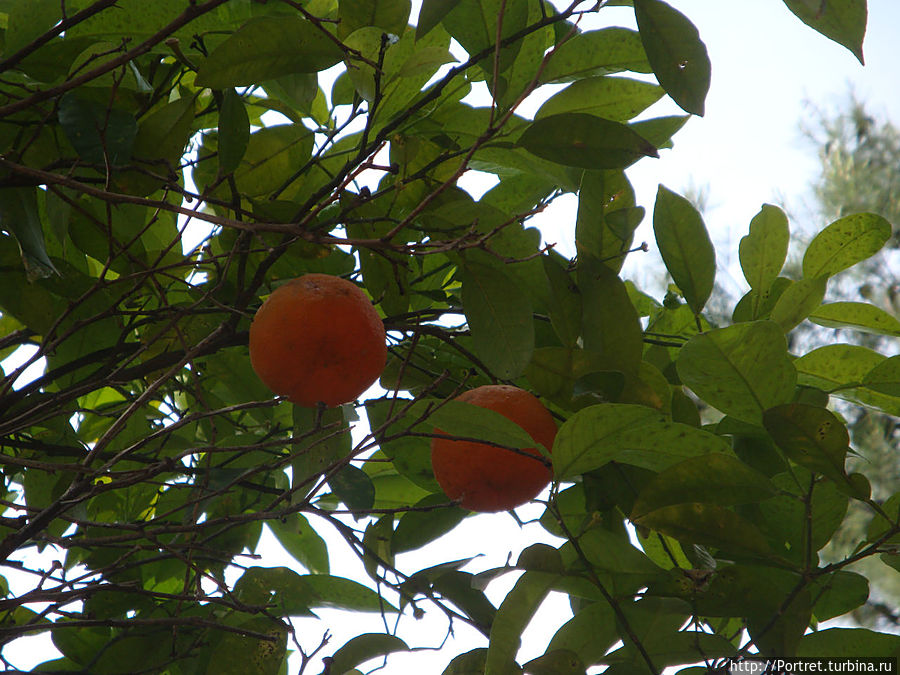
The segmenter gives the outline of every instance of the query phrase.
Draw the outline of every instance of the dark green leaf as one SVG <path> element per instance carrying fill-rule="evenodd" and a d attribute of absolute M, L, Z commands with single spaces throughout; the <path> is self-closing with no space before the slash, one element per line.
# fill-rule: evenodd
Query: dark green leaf
<path fill-rule="evenodd" d="M 560 113 L 537 120 L 527 127 L 518 140 L 518 144 L 533 154 L 544 159 L 561 164 L 586 169 L 618 169 L 628 167 L 643 156 L 658 157 L 657 149 L 627 125 L 584 113 Z"/>
<path fill-rule="evenodd" d="M 653 221 L 654 234 L 662 257 L 675 283 L 683 294 L 688 304 L 695 313 L 699 314 L 708 300 L 713 288 L 716 269 L 715 252 L 701 215 L 688 200 L 660 185 L 658 189 L 654 210 Z"/>
<path fill-rule="evenodd" d="M 8 12 L 7 27 L 4 38 L 3 53 L 5 57 L 9 57 L 51 28 L 59 21 L 61 8 L 57 0 L 28 0 L 24 2 L 14 2 L 11 7 L 3 7 Z"/>
<path fill-rule="evenodd" d="M 890 238 L 892 230 L 890 223 L 882 217 L 871 213 L 859 213 L 841 218 L 820 231 L 810 243 L 804 255 L 802 266 L 804 278 L 812 278 L 834 275 L 870 257 L 879 251 Z"/>
<path fill-rule="evenodd" d="M 246 22 L 214 50 L 198 69 L 197 85 L 217 89 L 253 85 L 265 80 L 293 73 L 314 73 L 333 66 L 344 57 L 343 51 L 323 29 L 308 21 L 292 16 L 260 16 Z"/>
<path fill-rule="evenodd" d="M 586 666 L 578 654 L 569 650 L 548 650 L 545 654 L 530 661 L 523 666 L 525 672 L 531 675 L 584 675 Z"/>
<path fill-rule="evenodd" d="M 369 476 L 359 468 L 351 464 L 347 464 L 329 478 L 329 485 L 337 497 L 352 511 L 371 509 L 374 503 L 375 495 L 375 488 Z"/>
<path fill-rule="evenodd" d="M 411 510 L 401 516 L 391 539 L 391 553 L 395 555 L 404 552 L 420 548 L 450 531 L 466 517 L 467 511 L 458 507 L 449 505 L 446 495 L 429 495 L 416 503 Z"/>
<path fill-rule="evenodd" d="M 517 448 L 534 447 L 535 441 L 522 427 L 498 412 L 462 401 L 448 400 L 428 413 L 428 421 L 447 435 L 472 438 Z M 425 406 L 429 408 L 434 407 L 432 402 L 421 401 L 413 407 L 413 411 L 422 410 Z"/>
<path fill-rule="evenodd" d="M 250 124 L 248 115 L 242 99 L 233 88 L 227 88 L 223 93 L 221 106 L 219 114 L 218 137 L 218 154 L 219 170 L 222 175 L 228 174 L 236 169 L 244 156 L 250 137 Z"/>
<path fill-rule="evenodd" d="M 578 210 L 575 231 L 576 244 L 580 255 L 588 255 L 602 262 L 613 270 L 620 270 L 632 243 L 634 228 L 638 225 L 631 219 L 626 218 L 624 223 L 616 221 L 614 214 L 636 208 L 634 191 L 624 173 L 620 171 L 584 171 L 579 188 Z"/>
<path fill-rule="evenodd" d="M 138 125 L 133 115 L 125 110 L 114 108 L 78 92 L 69 92 L 60 99 L 58 113 L 60 125 L 72 145 L 85 162 L 102 165 L 108 162 L 112 166 L 122 166 L 130 160 Z"/>
<path fill-rule="evenodd" d="M 43 229 L 38 210 L 36 188 L 2 188 L 0 192 L 0 226 L 13 234 L 18 242 L 22 253 L 26 271 L 29 279 L 44 277 L 57 272 L 47 253 L 44 240 Z"/>
<path fill-rule="evenodd" d="M 339 36 L 343 38 L 359 28 L 370 26 L 376 27 L 387 33 L 399 36 L 403 34 L 406 28 L 410 13 L 411 5 L 410 0 L 339 0 L 338 5 L 339 9 L 338 14 L 339 19 L 338 28 Z"/>
<path fill-rule="evenodd" d="M 900 636 L 891 634 L 881 633 L 862 628 L 849 628 L 837 627 L 819 630 L 803 637 L 800 641 L 797 651 L 797 656 L 825 656 L 834 658 L 843 657 L 896 657 L 900 649 Z"/>
<path fill-rule="evenodd" d="M 721 411 L 738 419 L 755 424 L 761 423 L 763 411 L 792 399 L 797 378 L 795 368 L 788 355 L 785 337 L 779 325 L 770 321 L 757 321 L 737 324 L 726 328 L 709 331 L 691 338 L 681 349 L 676 362 L 678 373 L 682 381 L 704 400 Z"/>
<path fill-rule="evenodd" d="M 582 307 L 581 296 L 575 283 L 560 261 L 553 253 L 540 257 L 546 275 L 548 292 L 547 311 L 554 329 L 563 346 L 573 347 L 579 337 L 581 328 Z"/>
<path fill-rule="evenodd" d="M 462 286 L 462 303 L 471 332 L 475 352 L 496 375 L 505 379 L 513 379 L 519 376 L 530 361 L 534 347 L 534 333 L 531 304 L 528 296 L 521 292 L 517 283 L 501 269 L 481 265 L 466 265 Z"/>
<path fill-rule="evenodd" d="M 354 637 L 333 654 L 331 665 L 331 672 L 344 674 L 361 664 L 372 659 L 385 656 L 391 653 L 410 650 L 403 640 L 392 635 L 376 633 L 368 633 Z"/>
<path fill-rule="evenodd" d="M 269 639 L 264 639 L 232 632 L 221 632 L 221 639 L 215 641 L 209 665 L 210 672 L 223 673 L 244 673 L 248 675 L 278 675 L 285 658 L 287 643 L 287 629 L 281 624 L 265 617 L 257 617 L 241 623 L 233 627 L 266 635 Z"/>
<path fill-rule="evenodd" d="M 631 514 L 632 520 L 657 508 L 674 504 L 694 502 L 717 504 L 724 506 L 760 501 L 775 494 L 776 488 L 764 475 L 732 456 L 722 453 L 712 453 L 690 458 L 662 470 L 641 488 Z"/>
<path fill-rule="evenodd" d="M 604 364 L 604 370 L 617 370 L 628 376 L 637 376 L 643 350 L 643 336 L 641 324 L 624 284 L 612 269 L 589 256 L 579 260 L 578 281 L 582 299 L 582 338 L 585 349 L 597 353 Z"/>
<path fill-rule="evenodd" d="M 817 619 L 823 621 L 845 614 L 864 604 L 869 596 L 869 583 L 865 576 L 845 570 L 839 570 L 816 580 L 811 590 L 814 601 L 814 612 Z"/>
<path fill-rule="evenodd" d="M 788 9 L 809 26 L 821 34 L 849 49 L 860 62 L 864 64 L 863 45 L 867 21 L 867 0 L 829 0 L 825 3 L 821 0 L 784 0 Z"/>
<path fill-rule="evenodd" d="M 832 477 L 841 476 L 844 472 L 844 459 L 849 448 L 849 434 L 847 428 L 832 412 L 820 407 L 796 403 L 792 403 L 771 408 L 764 413 L 763 422 L 765 427 L 777 444 L 790 459 L 805 467 Z"/>
<path fill-rule="evenodd" d="M 697 503 L 684 503 L 664 507 L 652 511 L 634 521 L 636 525 L 652 529 L 686 542 L 712 546 L 729 551 L 765 555 L 771 552 L 769 546 L 759 529 L 733 511 L 717 505 Z"/>
<path fill-rule="evenodd" d="M 595 664 L 601 662 L 602 658 L 619 638 L 615 616 L 609 603 L 605 601 L 590 604 L 575 612 L 573 617 L 559 628 L 550 640 L 547 650 L 550 651 L 566 649 L 574 652 L 587 664 Z"/>
<path fill-rule="evenodd" d="M 643 44 L 649 61 L 661 85 L 678 105 L 691 114 L 703 115 L 705 99 L 709 89 L 711 68 L 706 48 L 699 36 L 697 29 L 685 16 L 661 0 L 633 0 L 635 15 Z"/>

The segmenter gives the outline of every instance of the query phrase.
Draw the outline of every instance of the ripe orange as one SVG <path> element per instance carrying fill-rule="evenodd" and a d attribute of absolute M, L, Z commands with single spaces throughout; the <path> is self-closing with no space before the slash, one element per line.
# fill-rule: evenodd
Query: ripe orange
<path fill-rule="evenodd" d="M 387 352 L 384 326 L 374 307 L 362 290 L 350 281 L 327 274 L 309 273 L 283 284 L 274 291 L 257 311 L 249 330 L 249 348 L 252 367 L 263 382 L 276 394 L 285 395 L 296 404 L 314 408 L 319 401 L 331 407 L 354 400 L 378 378 L 385 367 Z"/>
<path fill-rule="evenodd" d="M 531 500 L 550 482 L 551 473 L 542 461 L 507 449 L 476 442 L 433 437 L 431 444 L 432 467 L 437 481 L 448 497 L 460 501 L 461 506 L 474 511 L 493 512 L 511 509 Z M 505 385 L 486 385 L 463 393 L 455 399 L 498 412 L 520 426 L 549 451 L 556 435 L 557 427 L 549 411 L 535 396 L 517 387 Z M 539 458 L 542 454 L 535 448 L 528 448 L 521 451 Z M 444 433 L 436 428 L 435 434 Z"/>

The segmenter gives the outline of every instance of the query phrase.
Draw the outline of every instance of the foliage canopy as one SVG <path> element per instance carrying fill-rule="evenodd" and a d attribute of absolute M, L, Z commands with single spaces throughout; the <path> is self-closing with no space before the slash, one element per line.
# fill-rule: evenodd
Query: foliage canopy
<path fill-rule="evenodd" d="M 790 333 L 804 321 L 898 337 L 898 319 L 872 304 L 822 302 L 829 280 L 880 251 L 892 234 L 889 222 L 872 213 L 844 213 L 809 242 L 799 279 L 782 275 L 790 226 L 782 210 L 765 204 L 740 243 L 740 261 L 749 287 L 728 325 L 712 326 L 702 313 L 714 286 L 716 256 L 701 216 L 685 198 L 660 185 L 651 223 L 674 290 L 660 303 L 618 275 L 646 209 L 638 205 L 624 170 L 664 150 L 690 114 L 703 114 L 711 67 L 692 21 L 663 1 L 549 3 L 538 0 L 425 0 L 414 17 L 409 0 L 154 0 L 5 0 L 0 89 L 0 357 L 32 346 L 26 364 L 5 374 L 0 391 L 0 465 L 5 489 L 0 550 L 5 572 L 0 630 L 4 643 L 47 631 L 63 656 L 36 668 L 53 672 L 280 673 L 293 649 L 304 671 L 317 653 L 292 627 L 321 607 L 383 614 L 385 629 L 328 648 L 331 675 L 348 672 L 374 658 L 418 647 L 403 640 L 405 621 L 432 611 L 482 632 L 486 646 L 448 659 L 447 673 L 515 673 L 520 634 L 551 590 L 568 594 L 573 613 L 526 672 L 567 674 L 608 663 L 607 673 L 636 673 L 751 654 L 897 656 L 900 637 L 859 629 L 809 630 L 866 602 L 869 584 L 853 563 L 876 556 L 900 570 L 898 496 L 873 500 L 865 473 L 845 470 L 851 444 L 844 421 L 828 407 L 831 396 L 900 416 L 900 359 L 841 342 L 803 353 L 790 352 Z M 513 564 L 473 574 L 462 559 L 410 570 L 401 554 L 426 547 L 470 515 L 441 494 L 428 462 L 432 429 L 517 450 L 530 441 L 500 418 L 442 403 L 463 390 L 501 381 L 539 394 L 561 424 L 551 455 L 554 480 L 539 521 L 556 543 L 528 546 Z M 249 367 L 246 331 L 262 296 L 305 271 L 345 276 L 366 289 L 388 328 L 389 356 L 380 391 L 355 406 L 315 411 L 273 399 Z M 835 0 L 823 5 L 785 0 L 788 10 L 862 59 L 865 0 Z M 575 261 L 546 246 L 528 220 L 566 192 L 578 195 Z M 826 564 L 819 559 L 852 501 L 870 514 L 871 524 L 850 555 Z M 632 5 L 638 29 L 578 27 L 585 13 L 604 18 L 608 5 Z M 276 568 L 252 557 L 266 527 L 297 563 Z M 470 169 L 496 174 L 500 183 L 476 200 L 457 183 Z M 521 573 L 497 608 L 484 587 L 512 571 Z M 364 571 L 352 578 L 330 573 L 334 557 L 358 555 Z M 659 118 L 641 114 L 666 95 L 687 113 Z M 528 119 L 518 110 L 549 85 L 563 85 Z M 347 547 L 328 550 L 325 530 L 343 537 Z M 30 561 L 38 550 L 55 562 L 44 571 Z M 28 382 L 19 376 L 35 362 L 44 372 Z"/>

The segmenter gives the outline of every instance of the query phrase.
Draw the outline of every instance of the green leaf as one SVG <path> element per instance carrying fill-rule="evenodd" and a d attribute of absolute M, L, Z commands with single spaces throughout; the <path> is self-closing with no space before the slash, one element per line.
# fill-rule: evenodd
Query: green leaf
<path fill-rule="evenodd" d="M 276 519 L 270 520 L 266 523 L 280 543 L 294 558 L 312 573 L 317 574 L 327 574 L 329 570 L 329 560 L 327 548 L 325 541 L 310 525 L 307 519 L 302 514 L 296 513 L 290 515 L 283 519 Z"/>
<path fill-rule="evenodd" d="M 729 551 L 763 555 L 770 554 L 770 548 L 763 535 L 756 526 L 729 509 L 714 504 L 692 503 L 683 503 L 656 509 L 634 520 L 635 525 L 652 529 L 680 540 L 691 543 L 712 546 Z"/>
<path fill-rule="evenodd" d="M 416 31 L 416 40 L 420 39 L 440 23 L 443 18 L 457 5 L 460 0 L 423 0 L 418 17 Z"/>
<path fill-rule="evenodd" d="M 478 264 L 472 264 L 465 267 L 462 285 L 462 303 L 471 333 L 475 353 L 496 376 L 505 379 L 513 379 L 519 376 L 530 361 L 534 347 L 534 331 L 531 302 L 526 294 L 520 292 L 520 286 L 501 269 Z"/>
<path fill-rule="evenodd" d="M 224 92 L 219 113 L 218 136 L 218 161 L 220 174 L 225 175 L 235 170 L 239 165 L 245 154 L 250 138 L 250 124 L 248 115 L 242 99 L 233 88 L 228 87 Z"/>
<path fill-rule="evenodd" d="M 502 24 L 499 28 L 500 38 L 502 40 L 525 28 L 528 20 L 529 3 L 507 3 L 502 0 L 457 0 L 454 8 L 443 17 L 442 24 L 447 31 L 472 56 L 486 50 L 494 51 L 498 33 L 498 23 L 502 15 Z M 492 90 L 496 77 L 510 67 L 518 54 L 522 44 L 522 40 L 518 40 L 485 58 L 479 64 L 487 75 L 487 84 Z M 494 72 L 495 60 L 498 72 Z"/>
<path fill-rule="evenodd" d="M 634 231 L 638 223 L 626 218 L 624 225 L 616 220 L 615 214 L 619 211 L 633 213 L 632 209 L 636 209 L 634 191 L 623 171 L 584 171 L 580 183 L 575 235 L 576 246 L 580 256 L 588 255 L 602 262 L 613 270 L 620 271 L 633 240 Z M 640 214 L 643 218 L 643 209 Z"/>
<path fill-rule="evenodd" d="M 896 657 L 900 650 L 900 636 L 891 634 L 880 633 L 862 628 L 828 628 L 808 634 L 801 639 L 796 652 L 797 656 L 814 657 L 820 657 L 825 656 L 834 658 L 845 657 Z"/>
<path fill-rule="evenodd" d="M 103 165 L 107 160 L 111 166 L 120 166 L 128 163 L 132 155 L 132 150 L 137 130 L 137 122 L 131 113 L 108 105 L 78 91 L 72 91 L 60 98 L 58 111 L 59 123 L 69 141 L 83 160 L 89 163 Z"/>
<path fill-rule="evenodd" d="M 864 64 L 863 45 L 867 21 L 867 0 L 829 0 L 825 2 L 818 0 L 784 0 L 786 7 L 803 22 L 824 36 L 845 47 L 852 52 L 860 62 Z"/>
<path fill-rule="evenodd" d="M 686 111 L 700 116 L 704 115 L 704 102 L 709 89 L 711 68 L 706 48 L 699 36 L 697 29 L 685 16 L 661 0 L 633 0 L 635 16 L 647 57 L 660 83 L 676 103 Z"/>
<path fill-rule="evenodd" d="M 403 514 L 400 518 L 391 540 L 391 553 L 395 555 L 400 553 L 417 549 L 440 537 L 450 531 L 465 518 L 468 512 L 464 509 L 449 505 L 447 497 L 442 494 L 433 494 L 425 497 L 414 505 L 411 510 Z"/>
<path fill-rule="evenodd" d="M 716 269 L 715 252 L 701 215 L 687 199 L 659 184 L 653 215 L 653 229 L 660 252 L 667 269 L 693 311 L 699 315 L 713 290 Z"/>
<path fill-rule="evenodd" d="M 553 54 L 541 75 L 541 83 L 574 81 L 586 77 L 628 71 L 650 73 L 651 69 L 638 32 L 620 27 L 610 27 L 576 34 L 559 46 Z"/>
<path fill-rule="evenodd" d="M 329 672 L 340 674 L 347 673 L 357 666 L 372 659 L 401 651 L 409 651 L 407 644 L 399 638 L 389 634 L 373 633 L 365 633 L 352 638 L 333 654 Z"/>
<path fill-rule="evenodd" d="M 15 236 L 21 250 L 28 280 L 48 276 L 53 273 L 58 273 L 47 253 L 43 233 L 43 228 L 38 210 L 37 188 L 0 188 L 0 227 L 10 232 Z"/>
<path fill-rule="evenodd" d="M 815 601 L 814 612 L 817 619 L 823 621 L 845 614 L 864 604 L 869 596 L 869 583 L 865 576 L 845 570 L 839 570 L 832 573 L 816 579 L 811 588 L 811 594 Z"/>
<path fill-rule="evenodd" d="M 833 328 L 849 328 L 865 333 L 900 337 L 900 320 L 877 306 L 867 303 L 843 301 L 824 304 L 812 312 L 808 318 L 812 323 Z"/>
<path fill-rule="evenodd" d="M 882 217 L 872 213 L 860 213 L 843 217 L 829 225 L 816 235 L 810 243 L 804 255 L 802 263 L 803 277 L 810 278 L 834 275 L 872 256 L 882 248 L 891 236 L 892 229 L 890 223 Z"/>
<path fill-rule="evenodd" d="M 795 403 L 770 408 L 763 416 L 763 424 L 777 444 L 791 460 L 809 469 L 823 473 L 831 477 L 839 477 L 844 474 L 844 460 L 849 447 L 849 434 L 846 427 L 832 412 L 820 407 Z"/>
<path fill-rule="evenodd" d="M 210 672 L 223 673 L 245 673 L 249 675 L 278 675 L 285 660 L 287 641 L 287 629 L 279 623 L 264 617 L 256 617 L 233 627 L 266 635 L 272 640 L 265 640 L 252 636 L 223 631 L 219 640 L 215 641 L 208 667 Z"/>
<path fill-rule="evenodd" d="M 293 456 L 291 461 L 293 498 L 298 501 L 304 498 L 313 488 L 321 475 L 349 454 L 351 449 L 351 440 L 350 431 L 341 408 L 334 408 L 326 410 L 319 421 L 321 426 L 315 429 L 316 410 L 299 406 L 292 406 L 295 445 L 292 449 Z"/>
<path fill-rule="evenodd" d="M 558 575 L 542 572 L 529 571 L 524 573 L 516 582 L 503 601 L 498 610 L 491 629 L 489 645 L 483 675 L 506 675 L 515 663 L 515 657 L 519 649 L 521 635 L 542 602 L 558 579 Z"/>
<path fill-rule="evenodd" d="M 760 501 L 775 494 L 776 488 L 766 476 L 734 457 L 723 453 L 711 453 L 687 459 L 662 470 L 641 488 L 631 514 L 633 520 L 657 508 L 682 503 L 698 502 L 727 506 Z"/>
<path fill-rule="evenodd" d="M 223 42 L 217 46 L 199 68 L 197 75 L 197 85 L 214 89 L 253 85 L 265 80 L 293 73 L 315 73 L 333 66 L 344 58 L 344 53 L 325 30 L 308 21 L 292 16 L 261 16 L 249 20 Z"/>
<path fill-rule="evenodd" d="M 300 575 L 285 567 L 252 567 L 247 569 L 234 585 L 234 593 L 243 602 L 250 604 L 272 604 L 283 616 L 294 615 L 309 615 L 310 608 L 334 608 L 365 612 L 393 612 L 398 611 L 374 591 L 350 579 L 322 574 Z"/>
<path fill-rule="evenodd" d="M 676 362 L 678 374 L 684 384 L 691 388 L 700 398 L 724 413 L 753 424 L 761 423 L 763 411 L 792 399 L 797 378 L 795 368 L 788 355 L 785 337 L 779 325 L 769 320 L 742 323 L 694 336 L 681 349 Z"/>
<path fill-rule="evenodd" d="M 474 576 L 468 573 L 454 570 L 442 574 L 433 581 L 433 588 L 465 613 L 478 624 L 478 629 L 488 635 L 497 611 L 482 591 L 475 587 L 476 580 Z"/>
<path fill-rule="evenodd" d="M 575 612 L 573 617 L 559 628 L 550 640 L 547 651 L 568 650 L 577 653 L 585 664 L 598 664 L 607 652 L 619 639 L 618 628 L 613 610 L 608 602 L 601 601 L 584 606 Z"/>
<path fill-rule="evenodd" d="M 785 332 L 789 332 L 809 315 L 813 311 L 820 306 L 825 294 L 827 283 L 827 277 L 810 278 L 794 281 L 782 292 L 771 311 L 770 319 L 780 325 Z"/>
<path fill-rule="evenodd" d="M 533 675 L 584 675 L 586 668 L 585 664 L 577 653 L 569 650 L 548 650 L 546 653 L 526 663 L 523 667 L 526 673 Z"/>
<path fill-rule="evenodd" d="M 405 32 L 410 14 L 411 4 L 410 0 L 339 0 L 338 5 L 338 31 L 339 37 L 343 38 L 359 28 L 373 26 L 393 35 L 400 36 Z"/>
<path fill-rule="evenodd" d="M 518 144 L 534 155 L 559 164 L 586 169 L 619 169 L 628 167 L 643 156 L 658 157 L 657 149 L 627 125 L 585 113 L 572 112 L 556 114 L 537 120 L 528 126 L 518 140 Z"/>
<path fill-rule="evenodd" d="M 517 448 L 535 447 L 536 442 L 522 427 L 498 412 L 462 401 L 448 400 L 432 410 L 433 402 L 421 401 L 413 406 L 411 411 L 412 415 L 419 410 L 428 411 L 428 421 L 447 435 L 471 438 Z"/>
<path fill-rule="evenodd" d="M 585 257 L 579 261 L 578 282 L 582 297 L 582 335 L 583 345 L 586 350 L 596 352 L 602 358 L 605 370 L 617 370 L 629 376 L 637 376 L 643 350 L 643 333 L 639 318 L 624 284 L 613 270 L 593 258 Z"/>
<path fill-rule="evenodd" d="M 869 389 L 887 395 L 900 398 L 900 355 L 890 357 L 882 361 L 869 370 L 862 379 L 862 384 Z"/>
<path fill-rule="evenodd" d="M 53 27 L 60 19 L 60 4 L 54 0 L 28 0 L 23 2 L 14 2 L 11 7 L 4 7 L 4 11 L 8 11 L 7 28 L 4 38 L 3 53 L 5 57 L 9 57 Z"/>
<path fill-rule="evenodd" d="M 739 257 L 744 276 L 751 288 L 758 291 L 764 291 L 770 287 L 781 271 L 787 255 L 790 235 L 787 217 L 780 208 L 765 203 L 751 221 L 748 234 L 741 238 L 739 246 Z M 758 316 L 757 306 L 753 316 Z"/>
<path fill-rule="evenodd" d="M 540 257 L 547 280 L 548 297 L 547 302 L 547 310 L 552 325 L 561 343 L 567 347 L 574 347 L 580 334 L 582 311 L 582 303 L 580 293 L 573 279 L 563 266 L 559 257 L 551 253 Z"/>
<path fill-rule="evenodd" d="M 534 118 L 538 119 L 562 113 L 586 113 L 610 120 L 622 122 L 631 119 L 664 96 L 664 91 L 656 85 L 628 78 L 600 76 L 576 81 L 547 100 L 535 113 Z"/>
<path fill-rule="evenodd" d="M 552 457 L 555 475 L 562 480 L 601 467 L 611 460 L 658 471 L 695 455 L 728 451 L 728 444 L 723 438 L 691 426 L 670 421 L 660 412 L 642 405 L 609 403 L 591 406 L 578 411 L 561 426 L 555 441 Z"/>
<path fill-rule="evenodd" d="M 578 537 L 578 551 L 570 541 L 561 547 L 561 556 L 569 571 L 578 572 L 584 570 L 585 562 L 581 556 L 594 568 L 614 575 L 636 575 L 641 577 L 644 582 L 653 577 L 662 573 L 662 569 L 653 562 L 646 554 L 635 547 L 624 532 L 614 533 L 601 527 L 593 527 Z"/>
<path fill-rule="evenodd" d="M 352 511 L 371 509 L 374 505 L 375 495 L 375 487 L 370 477 L 361 469 L 351 464 L 347 464 L 330 477 L 328 483 L 335 495 Z"/>

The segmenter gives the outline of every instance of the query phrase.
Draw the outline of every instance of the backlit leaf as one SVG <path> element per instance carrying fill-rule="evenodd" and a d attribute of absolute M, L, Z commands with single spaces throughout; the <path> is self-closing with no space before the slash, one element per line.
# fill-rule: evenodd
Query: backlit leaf
<path fill-rule="evenodd" d="M 842 301 L 822 305 L 813 311 L 808 318 L 811 322 L 824 326 L 834 328 L 848 328 L 869 334 L 884 335 L 900 337 L 900 320 L 879 307 L 868 303 Z"/>
<path fill-rule="evenodd" d="M 813 311 L 820 306 L 825 294 L 827 282 L 827 276 L 809 279 L 802 279 L 794 281 L 781 293 L 772 310 L 769 318 L 779 324 L 785 332 L 789 332 L 809 315 Z"/>
<path fill-rule="evenodd" d="M 882 217 L 871 213 L 860 213 L 843 217 L 829 225 L 816 235 L 810 243 L 804 255 L 802 264 L 803 276 L 809 278 L 834 275 L 870 257 L 879 251 L 891 236 L 892 229 L 890 223 Z"/>
<path fill-rule="evenodd" d="M 331 667 L 335 673 L 346 673 L 357 666 L 371 659 L 387 655 L 396 652 L 410 650 L 405 642 L 399 638 L 389 634 L 379 633 L 364 633 L 351 639 L 333 654 L 332 658 Z"/>
<path fill-rule="evenodd" d="M 729 551 L 764 555 L 770 552 L 769 546 L 761 532 L 751 523 L 729 509 L 717 505 L 698 503 L 684 503 L 660 508 L 635 519 L 635 525 L 652 529 L 686 542 L 717 547 Z"/>
<path fill-rule="evenodd" d="M 739 257 L 744 276 L 751 289 L 763 291 L 769 288 L 778 276 L 784 264 L 787 254 L 790 235 L 787 217 L 780 208 L 765 203 L 751 221 L 748 234 L 741 238 L 739 246 Z"/>
<path fill-rule="evenodd" d="M 831 412 L 824 408 L 796 403 L 792 403 L 771 408 L 765 412 L 763 419 L 764 426 L 778 445 L 790 459 L 803 466 L 833 476 L 838 476 L 844 473 L 844 459 L 849 448 L 849 433 L 843 423 Z"/>
<path fill-rule="evenodd" d="M 677 370 L 682 381 L 704 400 L 721 411 L 746 422 L 759 424 L 764 410 L 791 400 L 797 378 L 796 371 L 788 355 L 785 337 L 779 325 L 769 320 L 742 323 L 694 336 L 681 348 L 677 360 Z"/>
<path fill-rule="evenodd" d="M 652 72 L 638 32 L 617 26 L 597 30 L 581 32 L 573 36 L 557 48 L 541 75 L 542 83 L 571 81 L 583 77 L 609 74 L 624 71 L 646 73 Z"/>
<path fill-rule="evenodd" d="M 555 474 L 560 478 L 567 478 L 601 467 L 611 460 L 658 471 L 693 456 L 728 451 L 728 445 L 723 438 L 691 426 L 670 421 L 662 413 L 642 405 L 609 403 L 594 405 L 576 412 L 560 428 L 554 446 L 552 457 Z"/>
<path fill-rule="evenodd" d="M 665 92 L 659 87 L 650 83 L 627 78 L 599 76 L 576 81 L 546 101 L 535 114 L 535 119 L 551 116 L 555 114 L 577 112 L 592 114 L 609 120 L 624 121 L 631 119 L 661 98 Z"/>

